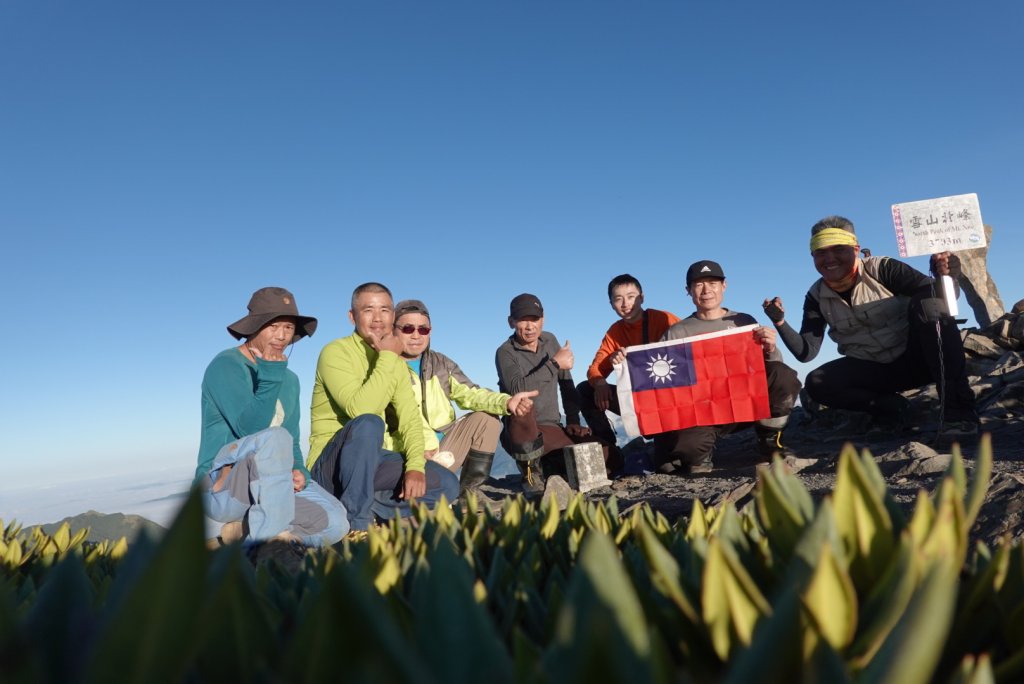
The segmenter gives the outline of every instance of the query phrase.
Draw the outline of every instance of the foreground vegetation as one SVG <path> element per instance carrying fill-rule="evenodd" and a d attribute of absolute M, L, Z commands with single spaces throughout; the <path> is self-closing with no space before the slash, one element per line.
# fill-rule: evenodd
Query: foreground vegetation
<path fill-rule="evenodd" d="M 969 548 L 968 533 L 985 498 L 991 467 L 991 447 L 985 441 L 969 481 L 959 453 L 934 493 L 921 492 L 909 518 L 893 501 L 871 455 L 848 448 L 840 457 L 834 494 L 818 503 L 779 462 L 761 478 L 753 504 L 739 513 L 731 504 L 708 510 L 697 503 L 690 518 L 673 525 L 644 505 L 620 516 L 615 503 L 593 504 L 578 496 L 565 512 L 509 499 L 500 514 L 416 510 L 416 526 L 393 523 L 334 549 L 307 552 L 297 573 L 270 562 L 253 567 L 239 545 L 206 551 L 200 502 L 192 495 L 162 541 L 89 545 L 63 528 L 51 537 L 9 525 L 0 540 L 0 672 L 4 681 L 368 681 L 729 682 L 1011 682 L 1024 680 L 1024 547 L 1007 543 Z"/>

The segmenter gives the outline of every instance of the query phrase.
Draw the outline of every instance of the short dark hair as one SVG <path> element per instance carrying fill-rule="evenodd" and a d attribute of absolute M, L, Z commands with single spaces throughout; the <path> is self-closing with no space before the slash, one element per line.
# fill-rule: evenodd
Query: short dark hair
<path fill-rule="evenodd" d="M 393 301 L 393 296 L 390 290 L 382 284 L 375 282 L 368 282 L 360 285 L 355 288 L 352 295 L 350 307 L 350 310 L 354 312 L 357 297 L 364 292 L 381 293 L 386 293 Z"/>
<path fill-rule="evenodd" d="M 613 295 L 614 288 L 624 285 L 635 285 L 641 294 L 643 292 L 641 284 L 635 277 L 629 274 L 620 274 L 611 280 L 608 285 L 608 297 L 611 302 Z"/>
<path fill-rule="evenodd" d="M 827 228 L 838 228 L 855 234 L 854 224 L 848 219 L 844 217 L 836 215 L 831 215 L 820 220 L 812 226 L 811 231 L 812 236 Z"/>

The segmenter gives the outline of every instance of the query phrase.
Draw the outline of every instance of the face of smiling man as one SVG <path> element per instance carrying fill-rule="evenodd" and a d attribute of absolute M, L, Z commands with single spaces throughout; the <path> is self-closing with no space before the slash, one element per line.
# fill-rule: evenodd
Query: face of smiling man
<path fill-rule="evenodd" d="M 615 287 L 610 302 L 613 309 L 620 317 L 623 321 L 633 322 L 639 319 L 643 312 L 642 306 L 643 300 L 643 295 L 635 285 L 630 283 Z"/>
<path fill-rule="evenodd" d="M 431 329 L 430 320 L 427 316 L 421 313 L 414 312 L 404 314 L 396 320 L 395 325 L 396 332 L 401 339 L 403 348 L 402 356 L 407 359 L 416 359 L 420 357 L 429 345 Z"/>
<path fill-rule="evenodd" d="M 710 320 L 721 317 L 724 313 L 722 306 L 726 284 L 724 279 L 708 277 L 695 280 L 691 283 L 687 290 L 697 310 L 696 314 L 698 318 Z"/>
<path fill-rule="evenodd" d="M 394 314 L 392 298 L 386 292 L 373 292 L 367 291 L 359 294 L 355 299 L 352 309 L 349 313 L 350 320 L 354 325 L 357 334 L 372 345 L 374 340 L 379 340 L 386 334 L 391 334 L 394 321 Z"/>
<path fill-rule="evenodd" d="M 854 269 L 857 258 L 857 247 L 848 245 L 836 245 L 828 247 L 824 247 L 813 251 L 812 256 L 816 270 L 826 281 L 837 282 L 848 276 Z"/>

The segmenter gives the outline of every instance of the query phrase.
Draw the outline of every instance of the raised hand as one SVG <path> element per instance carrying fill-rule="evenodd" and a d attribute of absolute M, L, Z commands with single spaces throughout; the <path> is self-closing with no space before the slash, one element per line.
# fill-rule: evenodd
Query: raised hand
<path fill-rule="evenodd" d="M 765 313 L 775 326 L 781 325 L 784 321 L 784 309 L 782 301 L 778 296 L 771 299 L 765 299 L 763 303 L 763 308 Z"/>
<path fill-rule="evenodd" d="M 555 354 L 554 359 L 560 370 L 568 370 L 572 369 L 574 362 L 574 355 L 570 347 L 570 343 L 567 339 L 562 348 Z"/>
<path fill-rule="evenodd" d="M 269 346 L 262 350 L 251 344 L 246 344 L 246 348 L 252 356 L 253 360 L 260 359 L 267 361 L 286 361 L 287 359 L 281 351 L 278 351 Z"/>
<path fill-rule="evenodd" d="M 961 275 L 961 263 L 959 257 L 955 254 L 947 251 L 934 254 L 930 257 L 930 269 L 935 276 L 949 275 L 955 279 Z"/>
<path fill-rule="evenodd" d="M 386 332 L 378 337 L 374 335 L 370 341 L 371 346 L 379 352 L 388 351 L 400 355 L 404 348 L 401 339 L 392 333 Z"/>

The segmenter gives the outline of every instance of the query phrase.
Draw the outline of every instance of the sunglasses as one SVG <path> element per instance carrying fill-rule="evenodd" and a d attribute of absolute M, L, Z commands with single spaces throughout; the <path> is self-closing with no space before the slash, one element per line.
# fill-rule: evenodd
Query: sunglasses
<path fill-rule="evenodd" d="M 431 331 L 431 328 L 426 326 L 416 326 L 409 324 L 396 327 L 400 332 L 407 335 L 411 335 L 414 331 L 418 331 L 420 335 L 429 335 Z"/>

